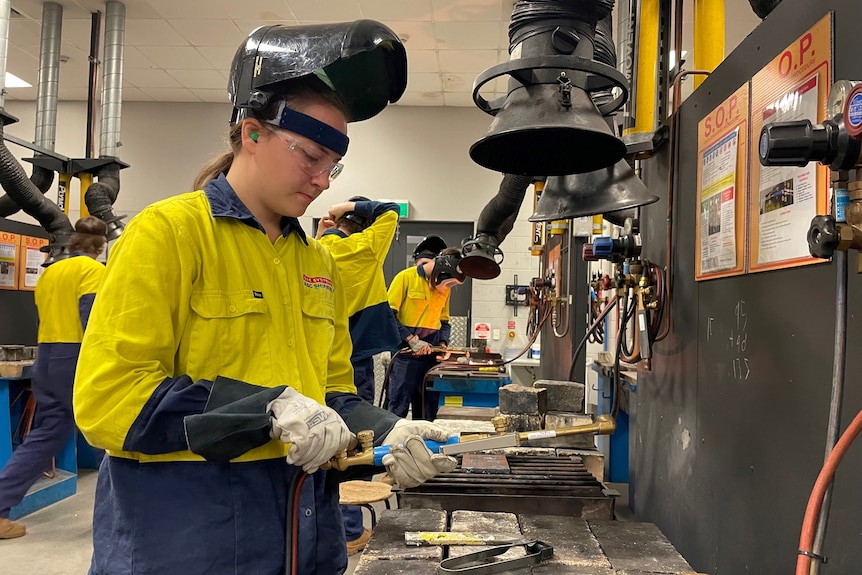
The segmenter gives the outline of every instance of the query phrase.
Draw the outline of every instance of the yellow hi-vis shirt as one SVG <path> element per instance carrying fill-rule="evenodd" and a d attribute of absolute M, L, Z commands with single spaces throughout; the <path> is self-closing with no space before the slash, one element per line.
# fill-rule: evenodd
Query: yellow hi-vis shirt
<path fill-rule="evenodd" d="M 384 275 L 381 270 L 398 224 L 398 214 L 392 211 L 386 211 L 375 219 L 373 224 L 360 233 L 355 233 L 345 238 L 335 234 L 327 234 L 322 236 L 319 241 L 324 244 L 336 260 L 346 296 L 349 317 L 362 310 L 387 301 L 387 292 Z"/>
<path fill-rule="evenodd" d="M 84 333 L 79 310 L 79 304 L 82 297 L 96 293 L 102 280 L 105 270 L 105 265 L 84 254 L 57 261 L 49 266 L 39 277 L 34 294 L 39 318 L 38 343 L 81 343 Z"/>
<path fill-rule="evenodd" d="M 155 203 L 133 218 L 111 252 L 105 279 L 89 321 L 76 373 L 74 408 L 77 424 L 91 444 L 106 449 L 110 455 L 145 461 L 202 460 L 190 451 L 153 455 L 123 451 L 126 434 L 148 400 L 165 378 L 187 374 L 194 381 L 214 379 L 219 375 L 266 387 L 287 385 L 323 404 L 327 392 L 355 393 L 345 300 L 333 258 L 319 243 L 309 238 L 309 245 L 294 231 L 272 243 L 262 231 L 231 217 L 214 217 L 204 191 L 197 191 Z M 236 462 L 284 457 L 289 446 L 273 440 L 236 458 Z"/>
<path fill-rule="evenodd" d="M 403 326 L 411 328 L 422 328 L 437 330 L 441 329 L 441 321 L 449 321 L 449 308 L 450 290 L 446 289 L 432 290 L 428 280 L 420 276 L 416 267 L 412 267 L 401 271 L 394 277 L 388 291 L 389 306 L 397 312 L 397 319 Z"/>

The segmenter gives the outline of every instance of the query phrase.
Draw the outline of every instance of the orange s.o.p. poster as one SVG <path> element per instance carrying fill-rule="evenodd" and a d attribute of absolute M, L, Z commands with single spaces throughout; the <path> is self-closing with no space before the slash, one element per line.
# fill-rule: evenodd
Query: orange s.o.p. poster
<path fill-rule="evenodd" d="M 21 258 L 19 288 L 21 290 L 34 290 L 37 282 L 44 270 L 42 264 L 48 255 L 39 249 L 49 243 L 47 239 L 30 236 L 22 236 L 21 241 Z"/>
<path fill-rule="evenodd" d="M 747 82 L 698 123 L 697 201 L 696 281 L 742 274 L 745 270 L 745 248 L 749 110 L 749 86 Z"/>
<path fill-rule="evenodd" d="M 10 232 L 0 231 L 0 289 L 7 290 L 14 290 L 18 289 L 18 274 L 20 243 L 20 235 Z"/>
<path fill-rule="evenodd" d="M 804 265 L 824 261 L 810 256 L 807 243 L 807 233 L 811 220 L 815 215 L 828 213 L 828 168 L 813 162 L 802 168 L 761 166 L 757 146 L 752 146 L 750 164 L 749 223 L 749 271 L 754 272 Z M 754 76 L 751 82 L 751 127 L 753 138 L 759 141 L 762 127 L 768 123 L 808 119 L 814 124 L 826 118 L 828 93 L 832 77 L 833 15 L 828 13 Z"/>

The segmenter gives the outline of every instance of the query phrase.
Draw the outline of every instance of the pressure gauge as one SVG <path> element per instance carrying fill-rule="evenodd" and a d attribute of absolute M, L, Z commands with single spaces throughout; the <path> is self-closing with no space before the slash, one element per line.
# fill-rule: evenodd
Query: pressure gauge
<path fill-rule="evenodd" d="M 639 225 L 638 220 L 634 218 L 629 217 L 624 220 L 623 230 L 625 236 L 630 236 L 639 232 Z"/>
<path fill-rule="evenodd" d="M 843 113 L 846 100 L 850 92 L 858 82 L 846 80 L 839 80 L 832 84 L 828 97 L 827 112 L 828 118 L 833 118 L 837 115 Z"/>

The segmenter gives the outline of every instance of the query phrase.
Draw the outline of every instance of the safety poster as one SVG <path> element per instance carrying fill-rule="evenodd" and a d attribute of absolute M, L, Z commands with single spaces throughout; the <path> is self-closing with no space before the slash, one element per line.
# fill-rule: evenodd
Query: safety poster
<path fill-rule="evenodd" d="M 748 132 L 749 104 L 748 84 L 746 83 L 702 120 L 698 123 L 698 157 L 697 174 L 698 205 L 696 255 L 696 280 L 702 280 L 741 274 L 745 269 L 745 253 L 744 244 L 745 234 Z"/>
<path fill-rule="evenodd" d="M 37 282 L 39 278 L 44 271 L 42 264 L 48 255 L 39 249 L 48 244 L 48 239 L 29 236 L 22 236 L 21 243 L 22 252 L 21 257 L 20 273 L 21 275 L 19 289 L 24 290 L 34 290 Z"/>
<path fill-rule="evenodd" d="M 807 241 L 808 228 L 814 215 L 828 213 L 828 168 L 813 162 L 804 167 L 766 167 L 760 165 L 757 146 L 751 150 L 751 175 L 749 187 L 749 271 L 754 272 L 809 264 L 824 261 L 810 257 Z M 769 123 L 808 119 L 814 124 L 825 120 L 828 93 L 831 82 L 832 40 L 832 15 L 828 14 L 755 75 L 751 82 L 751 132 L 759 139 L 761 128 Z"/>
<path fill-rule="evenodd" d="M 18 273 L 17 268 L 20 245 L 20 235 L 13 233 L 4 231 L 0 231 L 0 289 L 10 290 L 14 290 L 18 289 Z"/>

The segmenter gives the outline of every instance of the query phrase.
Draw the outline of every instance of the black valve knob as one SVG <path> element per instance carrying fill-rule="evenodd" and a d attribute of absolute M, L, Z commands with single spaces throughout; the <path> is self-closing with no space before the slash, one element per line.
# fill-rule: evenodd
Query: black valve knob
<path fill-rule="evenodd" d="M 808 231 L 807 238 L 809 247 L 809 251 L 813 258 L 830 259 L 839 245 L 840 237 L 835 219 L 832 215 L 818 215 L 813 218 Z"/>
<path fill-rule="evenodd" d="M 759 146 L 759 155 L 761 164 L 765 166 L 804 166 L 811 161 L 820 161 L 826 154 L 829 148 L 829 135 L 825 127 L 812 125 L 808 119 L 799 121 L 779 122 L 764 126 L 761 132 Z"/>

